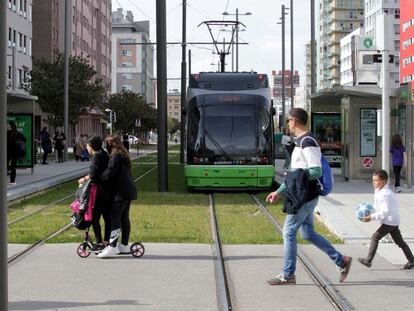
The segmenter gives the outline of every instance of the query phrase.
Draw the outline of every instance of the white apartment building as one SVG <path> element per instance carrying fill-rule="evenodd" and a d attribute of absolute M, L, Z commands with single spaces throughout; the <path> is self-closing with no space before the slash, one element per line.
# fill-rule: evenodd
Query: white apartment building
<path fill-rule="evenodd" d="M 32 68 L 32 0 L 8 0 L 8 7 L 7 17 L 8 37 L 7 62 L 8 85 L 7 86 L 9 92 L 20 94 L 29 94 L 24 89 L 26 81 L 29 77 L 29 73 Z"/>
<path fill-rule="evenodd" d="M 150 35 L 149 30 L 150 26 L 149 21 L 144 21 L 136 22 L 131 11 L 124 14 L 122 9 L 118 9 L 116 12 L 112 12 L 112 77 L 111 92 L 114 93 L 126 90 L 141 94 L 146 98 L 148 104 L 155 102 L 153 87 L 153 65 L 154 49 L 150 41 Z"/>
<path fill-rule="evenodd" d="M 358 28 L 363 26 L 364 18 L 364 0 L 319 0 L 319 20 L 318 57 L 317 64 L 318 68 L 317 73 L 317 89 L 328 89 L 336 86 L 340 84 L 340 39 L 349 33 Z"/>
<path fill-rule="evenodd" d="M 394 65 L 390 66 L 390 79 L 391 87 L 399 88 L 399 62 L 400 40 L 400 0 L 365 0 L 364 13 L 365 11 L 365 32 L 367 35 L 371 35 L 377 38 L 383 34 L 383 30 L 377 31 L 376 27 L 377 21 L 377 16 L 381 14 L 387 14 L 391 16 L 393 29 L 392 32 L 392 50 L 388 52 L 394 56 Z"/>

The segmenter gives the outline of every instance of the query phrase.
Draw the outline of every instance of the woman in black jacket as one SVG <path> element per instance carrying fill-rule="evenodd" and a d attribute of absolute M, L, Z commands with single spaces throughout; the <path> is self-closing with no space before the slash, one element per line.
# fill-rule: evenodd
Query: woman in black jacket
<path fill-rule="evenodd" d="M 7 162 L 8 170 L 10 170 L 10 185 L 16 185 L 15 178 L 16 180 L 16 168 L 19 157 L 24 157 L 25 150 L 22 150 L 22 148 L 19 148 L 19 144 L 23 144 L 27 141 L 23 134 L 18 131 L 15 122 L 9 121 L 10 128 L 7 132 Z"/>
<path fill-rule="evenodd" d="M 131 167 L 131 163 L 128 152 L 123 145 L 120 137 L 109 135 L 106 139 L 107 149 L 110 154 L 110 158 L 107 169 L 101 174 L 101 179 L 109 181 L 112 194 L 111 221 L 111 232 L 109 244 L 98 256 L 102 258 L 109 257 L 121 253 L 129 253 L 130 251 L 128 244 L 130 232 L 130 226 L 129 213 L 131 201 L 137 199 L 137 191 L 135 183 L 132 177 Z M 118 239 L 122 231 L 122 236 L 121 243 L 118 245 Z"/>
<path fill-rule="evenodd" d="M 92 157 L 89 174 L 77 181 L 81 184 L 90 179 L 94 183 L 97 185 L 97 193 L 93 210 L 92 225 L 96 241 L 96 250 L 102 250 L 105 246 L 109 244 L 109 241 L 111 229 L 110 220 L 111 216 L 110 212 L 111 208 L 111 200 L 112 198 L 109 183 L 101 179 L 101 175 L 106 169 L 108 167 L 109 157 L 106 151 L 102 149 L 102 139 L 98 136 L 91 136 L 86 143 L 87 150 Z M 102 240 L 100 221 L 101 216 L 103 216 L 104 222 L 104 239 Z"/>

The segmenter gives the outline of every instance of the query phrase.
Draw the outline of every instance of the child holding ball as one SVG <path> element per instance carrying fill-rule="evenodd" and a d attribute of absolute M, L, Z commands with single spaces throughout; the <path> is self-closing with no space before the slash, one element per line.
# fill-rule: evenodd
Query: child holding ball
<path fill-rule="evenodd" d="M 358 258 L 359 262 L 367 267 L 371 267 L 374 256 L 378 247 L 379 240 L 389 233 L 396 245 L 398 245 L 402 250 L 408 261 L 402 269 L 409 269 L 414 268 L 414 257 L 409 247 L 402 237 L 399 227 L 400 222 L 399 211 L 399 207 L 394 194 L 388 186 L 388 173 L 384 170 L 377 170 L 372 177 L 373 186 L 375 190 L 374 203 L 375 212 L 367 216 L 361 218 L 362 221 L 367 222 L 374 220 L 378 220 L 382 224 L 372 236 L 367 258 Z"/>

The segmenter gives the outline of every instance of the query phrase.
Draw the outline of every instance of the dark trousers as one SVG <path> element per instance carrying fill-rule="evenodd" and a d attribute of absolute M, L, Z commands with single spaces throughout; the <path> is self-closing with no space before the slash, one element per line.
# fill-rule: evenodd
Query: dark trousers
<path fill-rule="evenodd" d="M 400 166 L 393 166 L 393 170 L 395 177 L 395 187 L 400 187 L 400 176 L 402 167 Z"/>
<path fill-rule="evenodd" d="M 123 200 L 121 201 L 114 201 L 112 205 L 111 212 L 111 230 L 117 230 L 121 228 L 122 237 L 121 241 L 123 245 L 127 245 L 129 241 L 130 231 L 130 226 L 129 213 L 131 200 Z M 116 242 L 111 246 L 116 246 L 117 239 Z"/>
<path fill-rule="evenodd" d="M 63 162 L 63 149 L 55 149 L 57 150 L 58 160 L 59 163 Z"/>
<path fill-rule="evenodd" d="M 367 259 L 368 261 L 372 262 L 373 259 L 377 250 L 380 239 L 389 233 L 391 236 L 395 244 L 402 249 L 403 252 L 409 262 L 414 262 L 414 258 L 412 253 L 409 247 L 405 241 L 404 241 L 398 226 L 393 226 L 382 224 L 372 236 Z"/>
<path fill-rule="evenodd" d="M 43 164 L 47 163 L 46 161 L 47 159 L 47 155 L 48 157 L 49 152 L 45 152 L 44 150 L 43 157 L 43 163 L 42 161 Z"/>
<path fill-rule="evenodd" d="M 105 200 L 99 197 L 97 197 L 93 211 L 93 218 L 92 225 L 96 241 L 99 244 L 105 241 L 109 242 L 111 230 L 111 200 Z M 104 240 L 102 240 L 101 226 L 100 223 L 101 216 L 103 216 L 104 222 Z"/>
<path fill-rule="evenodd" d="M 17 161 L 17 157 L 8 157 L 7 162 L 8 170 L 10 170 L 10 183 L 14 183 L 16 178 L 16 171 Z"/>

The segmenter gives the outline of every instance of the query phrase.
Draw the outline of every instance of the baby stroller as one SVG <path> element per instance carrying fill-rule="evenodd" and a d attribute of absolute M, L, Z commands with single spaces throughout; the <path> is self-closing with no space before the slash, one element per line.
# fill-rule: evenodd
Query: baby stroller
<path fill-rule="evenodd" d="M 92 211 L 95 203 L 97 187 L 89 180 L 80 186 L 76 193 L 76 199 L 71 204 L 71 208 L 73 212 L 71 219 L 72 223 L 77 229 L 85 231 L 84 241 L 77 246 L 77 254 L 82 258 L 87 258 L 92 253 L 98 254 L 101 250 L 97 244 L 92 239 L 89 233 L 89 229 L 92 223 Z M 145 250 L 144 246 L 140 242 L 135 242 L 130 247 L 130 254 L 135 257 L 140 257 L 144 254 Z"/>

